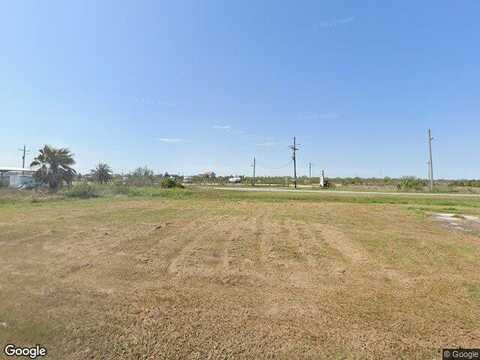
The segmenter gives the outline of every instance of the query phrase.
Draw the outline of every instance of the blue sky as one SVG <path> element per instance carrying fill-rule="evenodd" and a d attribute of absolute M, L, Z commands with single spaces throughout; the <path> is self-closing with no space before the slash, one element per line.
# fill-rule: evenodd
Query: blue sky
<path fill-rule="evenodd" d="M 118 173 L 144 164 L 159 172 L 190 174 L 210 169 L 220 174 L 249 174 L 252 156 L 258 157 L 258 175 L 290 175 L 288 146 L 294 134 L 300 143 L 299 174 L 306 174 L 308 161 L 313 163 L 314 175 L 324 168 L 330 176 L 390 176 L 413 175 L 425 177 L 427 173 L 427 128 L 433 128 L 436 176 L 450 178 L 480 178 L 478 138 L 480 131 L 480 46 L 480 1 L 464 1 L 256 1 L 11 1 L 0 1 L 0 166 L 19 166 L 21 156 L 17 149 L 25 143 L 32 151 L 30 159 L 43 143 L 69 147 L 75 154 L 78 170 L 86 172 L 100 161 L 109 163 Z"/>

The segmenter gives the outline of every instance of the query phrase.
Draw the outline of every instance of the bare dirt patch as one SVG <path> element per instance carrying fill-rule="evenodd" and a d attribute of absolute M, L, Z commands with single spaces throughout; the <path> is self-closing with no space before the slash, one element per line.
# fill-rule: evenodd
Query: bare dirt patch
<path fill-rule="evenodd" d="M 440 223 L 446 227 L 453 230 L 468 231 L 475 231 L 480 232 L 480 217 L 471 215 L 456 214 L 446 213 L 437 213 L 433 214 L 433 218 Z"/>

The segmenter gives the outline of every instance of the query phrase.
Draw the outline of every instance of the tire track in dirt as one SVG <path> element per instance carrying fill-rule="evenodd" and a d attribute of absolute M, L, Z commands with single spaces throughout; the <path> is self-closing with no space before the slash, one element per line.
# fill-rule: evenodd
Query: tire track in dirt
<path fill-rule="evenodd" d="M 152 261 L 152 266 L 162 272 L 171 273 L 171 269 L 172 265 L 191 243 L 193 234 L 202 233 L 211 226 L 203 217 L 191 219 L 185 223 L 179 223 L 173 224 L 166 234 L 161 230 L 150 236 L 153 236 L 154 242 L 148 252 L 144 253 L 147 259 Z"/>
<path fill-rule="evenodd" d="M 258 259 L 255 258 L 255 254 L 252 254 L 252 249 L 255 248 L 256 239 L 255 234 L 255 219 L 249 216 L 244 216 L 240 217 L 231 217 L 227 223 L 228 229 L 223 232 L 226 238 L 226 245 L 223 262 L 224 270 L 225 274 L 231 274 L 248 273 L 258 263 Z"/>
<path fill-rule="evenodd" d="M 276 226 L 272 226 L 270 219 L 266 219 L 266 216 L 262 216 L 259 225 L 259 236 L 261 256 L 260 257 L 263 267 L 271 275 L 275 270 L 272 265 L 278 265 L 279 262 L 276 255 L 275 248 L 275 240 L 280 241 L 280 233 L 279 229 L 281 225 L 276 223 Z"/>
<path fill-rule="evenodd" d="M 126 227 L 112 225 L 101 229 L 94 228 L 87 231 L 83 230 L 74 232 L 62 240 L 63 245 L 59 246 L 58 242 L 48 244 L 44 249 L 57 255 L 55 263 L 57 270 L 57 276 L 61 278 L 68 278 L 78 275 L 79 269 L 82 274 L 86 271 L 100 272 L 107 275 L 113 281 L 134 277 L 142 278 L 149 273 L 158 275 L 165 273 L 170 263 L 170 259 L 176 256 L 187 244 L 190 239 L 186 236 L 178 236 L 182 232 L 191 233 L 208 225 L 202 225 L 200 218 L 189 222 L 181 221 L 160 227 L 155 224 L 140 223 Z"/>
<path fill-rule="evenodd" d="M 309 286 L 314 280 L 316 269 L 311 265 L 314 263 L 313 258 L 305 244 L 307 242 L 314 242 L 315 240 L 305 232 L 301 232 L 297 226 L 295 221 L 288 219 L 277 221 L 269 218 L 263 220 L 262 225 L 264 229 L 261 233 L 260 240 L 261 257 L 262 267 L 266 276 L 272 284 L 281 284 L 281 286 Z"/>
<path fill-rule="evenodd" d="M 345 258 L 349 261 L 355 263 L 364 263 L 368 261 L 368 256 L 366 252 L 358 246 L 355 245 L 352 241 L 346 234 L 332 226 L 324 224 L 320 226 L 316 224 L 311 225 L 320 232 L 320 234 L 329 246 L 335 249 Z"/>
<path fill-rule="evenodd" d="M 294 228 L 297 235 L 297 239 L 300 252 L 305 259 L 309 269 L 318 269 L 319 266 L 324 266 L 329 260 L 327 259 L 328 251 L 326 243 L 321 235 L 312 229 L 312 225 L 303 222 L 295 221 L 291 221 L 290 226 Z"/>
<path fill-rule="evenodd" d="M 323 224 L 321 225 L 316 225 L 316 227 L 326 241 L 328 245 L 337 250 L 343 257 L 347 259 L 350 264 L 354 268 L 353 271 L 367 271 L 372 275 L 376 277 L 386 278 L 392 280 L 405 284 L 409 283 L 412 279 L 405 274 L 391 267 L 377 259 L 372 258 L 365 249 L 362 249 L 360 245 L 356 245 L 352 239 L 347 235 L 333 226 Z"/>
<path fill-rule="evenodd" d="M 189 240 L 186 245 L 181 248 L 172 259 L 167 269 L 170 274 L 196 276 L 213 276 L 218 273 L 217 269 L 222 267 L 222 254 L 224 257 L 225 239 L 223 236 L 219 237 L 217 233 L 219 228 L 225 220 L 226 214 L 219 217 L 211 217 L 209 221 L 200 229 L 196 229 L 185 237 Z"/>

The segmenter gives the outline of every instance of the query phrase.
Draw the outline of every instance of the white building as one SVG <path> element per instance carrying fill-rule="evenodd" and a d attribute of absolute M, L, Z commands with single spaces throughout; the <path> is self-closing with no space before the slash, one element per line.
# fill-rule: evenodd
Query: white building
<path fill-rule="evenodd" d="M 4 186 L 13 187 L 20 187 L 24 185 L 31 184 L 34 182 L 33 175 L 35 171 L 27 168 L 4 167 L 0 167 L 0 184 Z"/>
<path fill-rule="evenodd" d="M 242 179 L 241 177 L 237 176 L 233 176 L 228 179 L 229 183 L 241 183 Z"/>
<path fill-rule="evenodd" d="M 191 176 L 184 176 L 183 179 L 183 183 L 188 184 L 193 182 L 193 177 Z"/>

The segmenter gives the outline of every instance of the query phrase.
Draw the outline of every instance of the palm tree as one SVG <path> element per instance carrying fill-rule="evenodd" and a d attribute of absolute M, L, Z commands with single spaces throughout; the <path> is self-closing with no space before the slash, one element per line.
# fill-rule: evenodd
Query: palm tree
<path fill-rule="evenodd" d="M 39 150 L 39 154 L 29 166 L 39 166 L 39 168 L 34 175 L 36 179 L 44 183 L 48 184 L 51 191 L 57 191 L 60 186 L 65 182 L 70 185 L 76 172 L 71 166 L 75 164 L 73 157 L 73 155 L 68 148 L 62 148 L 56 149 L 46 144 L 42 149 Z"/>
<path fill-rule="evenodd" d="M 112 171 L 110 167 L 110 166 L 105 163 L 99 163 L 96 167 L 95 169 L 91 170 L 91 175 L 92 173 L 93 178 L 101 184 L 107 183 L 112 180 L 113 176 L 112 175 Z"/>

